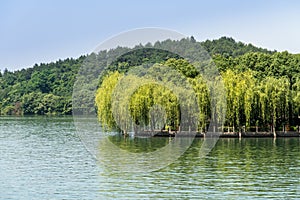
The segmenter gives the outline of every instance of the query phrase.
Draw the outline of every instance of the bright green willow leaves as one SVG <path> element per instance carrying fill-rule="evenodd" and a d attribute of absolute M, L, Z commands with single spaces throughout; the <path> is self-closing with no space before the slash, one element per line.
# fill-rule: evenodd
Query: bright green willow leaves
<path fill-rule="evenodd" d="M 147 84 L 142 86 L 132 95 L 130 105 L 130 111 L 134 121 L 137 124 L 150 125 L 151 129 L 160 129 L 166 125 L 168 125 L 174 128 L 179 126 L 179 112 L 178 108 L 179 106 L 178 101 L 176 95 L 172 93 L 169 89 L 157 84 L 153 83 L 151 84 Z"/>
<path fill-rule="evenodd" d="M 270 126 L 279 128 L 293 120 L 296 113 L 300 113 L 300 79 L 295 80 L 291 87 L 288 77 L 277 77 L 271 76 L 261 77 L 257 76 L 257 72 L 252 70 L 239 71 L 228 69 L 221 73 L 225 88 L 227 109 L 225 119 L 225 126 L 235 127 L 241 131 L 243 126 L 248 131 L 251 127 L 258 126 L 267 128 Z M 149 81 L 136 88 L 130 97 L 129 109 L 133 122 L 137 125 L 141 125 L 149 129 L 156 129 L 170 127 L 175 130 L 179 128 L 181 117 L 180 108 L 181 104 L 177 94 L 162 84 L 157 84 L 154 79 L 153 82 Z M 123 75 L 118 72 L 114 72 L 105 77 L 102 84 L 97 92 L 96 99 L 96 103 L 98 111 L 98 120 L 107 128 L 115 128 L 117 123 L 112 113 L 112 97 L 113 91 L 118 81 Z M 212 101 L 209 88 L 206 81 L 198 74 L 195 73 L 187 79 L 195 94 L 198 108 L 197 117 L 198 122 L 197 127 L 198 131 L 206 131 L 208 125 L 216 111 L 212 110 L 211 105 Z M 191 68 L 185 61 L 178 61 L 172 59 L 166 62 L 173 69 L 180 70 L 186 75 L 187 71 L 183 70 L 185 65 Z M 171 75 L 166 75 L 168 72 L 167 67 L 163 73 L 160 71 L 153 75 L 166 80 L 171 79 Z M 221 116 L 222 111 L 218 111 L 218 115 Z M 218 88 L 220 86 L 214 85 Z"/>
<path fill-rule="evenodd" d="M 112 94 L 115 87 L 118 82 L 118 81 L 122 76 L 123 75 L 118 72 L 116 70 L 116 72 L 108 74 L 104 79 L 102 83 L 100 88 L 97 90 L 96 97 L 96 101 L 97 109 L 98 119 L 102 124 L 106 130 L 110 130 L 116 126 L 115 120 L 113 116 L 112 109 Z"/>

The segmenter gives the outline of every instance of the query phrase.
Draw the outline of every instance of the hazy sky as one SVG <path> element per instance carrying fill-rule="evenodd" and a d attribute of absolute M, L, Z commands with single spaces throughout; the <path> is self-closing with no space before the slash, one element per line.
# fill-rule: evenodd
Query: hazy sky
<path fill-rule="evenodd" d="M 230 36 L 237 40 L 263 47 L 280 51 L 287 50 L 293 53 L 300 53 L 300 1 L 282 0 L 252 0 L 246 1 L 240 0 L 222 1 L 210 0 L 206 1 L 170 0 L 151 0 L 145 1 L 139 0 L 117 1 L 113 0 L 105 1 L 62 1 L 36 1 L 32 0 L 18 1 L 0 1 L 0 70 L 6 68 L 13 70 L 32 66 L 36 63 L 49 62 L 70 57 L 75 57 L 92 52 L 97 45 L 106 39 L 121 32 L 135 28 L 150 27 L 156 27 L 172 29 L 188 36 L 193 35 L 197 40 L 216 39 L 222 36 Z"/>

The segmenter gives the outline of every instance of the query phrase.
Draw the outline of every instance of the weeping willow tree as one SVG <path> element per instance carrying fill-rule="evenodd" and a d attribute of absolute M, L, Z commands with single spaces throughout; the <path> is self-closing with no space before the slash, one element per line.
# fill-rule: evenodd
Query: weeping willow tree
<path fill-rule="evenodd" d="M 288 111 L 288 105 L 290 100 L 289 97 L 290 97 L 289 82 L 287 78 L 283 77 L 282 78 L 266 77 L 260 83 L 257 90 L 261 109 L 260 112 L 264 123 L 270 124 L 272 130 L 274 133 L 278 118 L 282 124 L 287 121 Z"/>
<path fill-rule="evenodd" d="M 241 80 L 242 82 L 241 84 L 243 87 L 244 94 L 243 99 L 244 110 L 245 118 L 245 128 L 247 129 L 250 127 L 251 123 L 251 114 L 253 110 L 253 106 L 255 97 L 255 86 L 257 82 L 254 78 L 254 72 L 249 70 L 243 73 L 242 74 Z"/>
<path fill-rule="evenodd" d="M 227 125 L 232 126 L 233 130 L 237 127 L 245 126 L 246 129 L 251 125 L 257 125 L 257 121 L 260 121 L 260 124 L 264 126 L 268 124 L 272 126 L 272 131 L 275 131 L 275 127 L 287 121 L 288 121 L 288 107 L 290 100 L 289 80 L 285 77 L 277 78 L 269 76 L 264 78 L 260 81 L 254 78 L 254 72 L 249 70 L 244 72 L 237 72 L 230 70 L 226 70 L 222 75 L 226 89 L 227 107 L 226 121 Z"/>
<path fill-rule="evenodd" d="M 161 129 L 168 126 L 170 129 L 177 130 L 180 122 L 180 110 L 177 96 L 170 90 L 166 87 L 155 83 L 151 81 L 145 82 L 140 78 L 135 78 L 132 76 L 126 76 L 127 82 L 126 86 L 119 82 L 124 76 L 118 72 L 108 73 L 96 93 L 96 97 L 95 101 L 97 108 L 98 119 L 106 131 L 116 128 L 120 128 L 124 132 L 128 132 L 130 128 L 133 124 L 129 124 L 131 122 L 146 129 Z M 130 95 L 124 95 L 128 99 L 120 99 L 120 92 L 129 93 Z M 127 84 L 142 85 L 139 87 L 133 87 Z M 122 88 L 122 84 L 125 88 Z M 115 91 L 119 90 L 119 92 Z"/>
<path fill-rule="evenodd" d="M 100 122 L 105 130 L 112 130 L 112 129 L 117 127 L 116 124 L 112 111 L 112 96 L 114 89 L 116 86 L 118 82 L 118 81 L 124 76 L 117 71 L 115 72 L 111 72 L 106 75 L 101 85 L 97 91 L 96 94 L 95 102 L 97 107 L 97 114 L 99 122 Z"/>
<path fill-rule="evenodd" d="M 292 102 L 295 110 L 295 114 L 298 116 L 300 116 L 300 79 L 297 79 L 293 85 L 292 96 Z"/>
<path fill-rule="evenodd" d="M 178 131 L 179 127 L 183 130 L 195 130 L 197 125 L 195 118 L 198 110 L 195 106 L 196 101 L 192 86 L 199 88 L 198 99 L 201 104 L 202 113 L 199 117 L 204 128 L 207 116 L 208 102 L 207 92 L 203 80 L 196 78 L 193 86 L 190 84 L 188 76 L 193 76 L 197 73 L 187 73 L 191 71 L 184 68 L 193 69 L 193 66 L 186 61 L 181 59 L 177 60 L 171 59 L 166 63 L 154 65 L 150 68 L 146 68 L 140 67 L 127 73 L 125 76 L 117 72 L 110 73 L 104 77 L 101 85 L 96 94 L 96 103 L 99 121 L 107 131 L 117 127 L 126 133 L 131 129 L 137 127 L 151 130 L 164 128 Z"/>
<path fill-rule="evenodd" d="M 210 103 L 209 90 L 205 81 L 202 76 L 199 75 L 194 78 L 189 79 L 189 81 L 192 85 L 196 95 L 197 100 L 197 104 L 199 108 L 198 123 L 198 129 L 200 132 L 204 132 L 206 128 L 206 126 L 210 117 L 211 110 L 210 109 Z"/>
<path fill-rule="evenodd" d="M 161 129 L 165 127 L 169 127 L 172 129 L 178 129 L 180 116 L 178 99 L 174 93 L 167 88 L 161 85 L 154 83 L 149 83 L 142 86 L 135 91 L 131 98 L 130 103 L 130 109 L 131 115 L 136 125 L 145 127 L 145 129 L 150 128 L 152 131 L 156 129 Z"/>
<path fill-rule="evenodd" d="M 294 114 L 296 117 L 296 119 L 298 127 L 298 131 L 300 132 L 300 79 L 297 79 L 293 85 L 292 90 L 292 102 L 294 110 Z"/>
<path fill-rule="evenodd" d="M 250 126 L 250 119 L 252 107 L 252 104 L 254 93 L 253 94 L 254 80 L 251 71 L 247 71 L 242 73 L 237 73 L 231 70 L 224 71 L 222 74 L 226 91 L 227 105 L 226 121 L 227 125 L 231 126 L 234 133 L 235 127 L 241 128 L 241 125 Z"/>

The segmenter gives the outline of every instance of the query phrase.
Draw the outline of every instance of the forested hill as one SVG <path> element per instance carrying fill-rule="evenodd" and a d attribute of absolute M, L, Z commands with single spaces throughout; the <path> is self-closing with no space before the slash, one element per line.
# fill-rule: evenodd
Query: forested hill
<path fill-rule="evenodd" d="M 234 57 L 242 55 L 249 52 L 253 52 L 270 53 L 275 53 L 275 51 L 270 51 L 266 49 L 253 46 L 252 44 L 247 44 L 240 42 L 236 42 L 233 38 L 225 37 L 221 37 L 220 39 L 214 40 L 207 40 L 203 42 L 201 42 L 201 45 L 212 55 L 220 54 L 221 55 L 227 57 L 231 56 Z"/>
<path fill-rule="evenodd" d="M 52 63 L 35 65 L 31 68 L 24 69 L 13 72 L 6 70 L 2 73 L 0 73 L 0 114 L 4 115 L 11 114 L 21 115 L 24 114 L 71 114 L 72 110 L 71 98 L 72 94 L 72 90 L 76 77 L 77 72 L 85 58 L 85 56 L 79 57 L 81 58 L 60 60 Z"/>
<path fill-rule="evenodd" d="M 29 114 L 72 114 L 72 88 L 74 84 L 78 70 L 87 56 L 82 56 L 76 59 L 70 59 L 60 60 L 52 63 L 35 65 L 31 68 L 24 69 L 13 72 L 6 70 L 0 73 L 0 115 L 14 114 L 18 115 Z M 291 81 L 296 81 L 296 74 L 300 74 L 299 65 L 299 56 L 293 55 L 286 52 L 280 53 L 256 47 L 250 44 L 245 44 L 228 37 L 223 37 L 218 40 L 199 42 L 212 56 L 220 70 L 233 69 L 244 70 L 248 68 L 261 72 L 261 75 L 288 76 Z M 114 63 L 113 68 L 120 69 L 127 65 L 131 66 L 138 65 L 145 60 L 152 60 L 156 62 L 163 62 L 174 55 L 164 52 L 155 51 L 151 53 L 143 52 L 131 55 L 120 63 Z M 192 37 L 178 41 L 165 41 L 154 45 L 171 45 L 175 43 L 184 44 L 191 42 L 196 43 L 195 39 Z M 100 52 L 107 55 L 123 49 L 120 47 L 114 50 Z"/>

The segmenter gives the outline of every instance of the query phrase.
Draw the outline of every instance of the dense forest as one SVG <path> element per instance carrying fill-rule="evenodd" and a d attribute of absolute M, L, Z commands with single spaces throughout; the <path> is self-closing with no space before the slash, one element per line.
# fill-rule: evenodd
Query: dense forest
<path fill-rule="evenodd" d="M 0 74 L 0 113 L 3 115 L 10 115 L 37 114 L 41 115 L 46 114 L 71 114 L 72 112 L 71 98 L 72 94 L 72 89 L 76 76 L 77 71 L 85 58 L 85 55 L 77 59 L 72 59 L 60 60 L 54 63 L 34 65 L 34 67 L 11 72 L 6 69 Z"/>
<path fill-rule="evenodd" d="M 300 56 L 286 52 L 271 51 L 240 42 L 228 37 L 223 37 L 217 40 L 198 42 L 193 37 L 175 41 L 168 40 L 142 46 L 148 48 L 138 48 L 130 53 L 126 53 L 105 67 L 105 71 L 97 69 L 89 73 L 97 77 L 98 93 L 105 84 L 111 85 L 120 76 L 127 72 L 129 68 L 146 63 L 157 63 L 172 67 L 188 79 L 198 95 L 197 99 L 202 113 L 199 117 L 199 131 L 203 131 L 210 118 L 211 112 L 208 105 L 210 101 L 207 93 L 209 92 L 205 82 L 193 67 L 186 61 L 179 56 L 166 51 L 156 50 L 157 47 L 177 45 L 189 47 L 188 43 L 194 43 L 204 48 L 211 56 L 222 76 L 226 90 L 227 109 L 225 125 L 235 128 L 245 127 L 250 128 L 254 126 L 266 127 L 271 125 L 278 128 L 284 124 L 289 124 L 293 126 L 299 124 L 300 100 Z M 106 51 L 102 51 L 97 54 L 92 54 L 75 59 L 60 60 L 53 63 L 35 65 L 31 68 L 24 69 L 13 72 L 6 70 L 0 73 L 0 115 L 57 114 L 72 114 L 72 99 L 73 85 L 81 83 L 87 83 L 90 78 L 86 76 L 86 80 L 78 80 L 78 71 L 82 65 L 88 64 L 89 59 L 99 59 L 128 51 L 128 48 L 118 47 L 118 48 Z M 131 100 L 131 112 L 137 123 L 151 123 L 151 116 L 142 114 L 144 110 L 155 102 L 164 105 L 167 110 L 168 125 L 174 129 L 179 125 L 178 103 L 175 96 L 165 89 L 154 84 L 149 84 L 136 91 Z M 114 120 L 111 115 L 102 116 L 101 108 L 96 103 L 100 120 L 109 127 L 114 127 Z M 78 104 L 89 104 L 93 107 L 96 99 L 84 99 L 86 91 L 82 91 L 82 98 Z M 150 90 L 152 95 L 152 104 L 146 97 Z M 143 104 L 148 106 L 141 107 L 137 102 L 141 102 L 140 97 L 144 97 Z M 101 98 L 97 97 L 97 101 L 102 102 Z M 145 114 L 151 112 L 146 110 Z M 158 96 L 164 98 L 156 98 Z"/>

